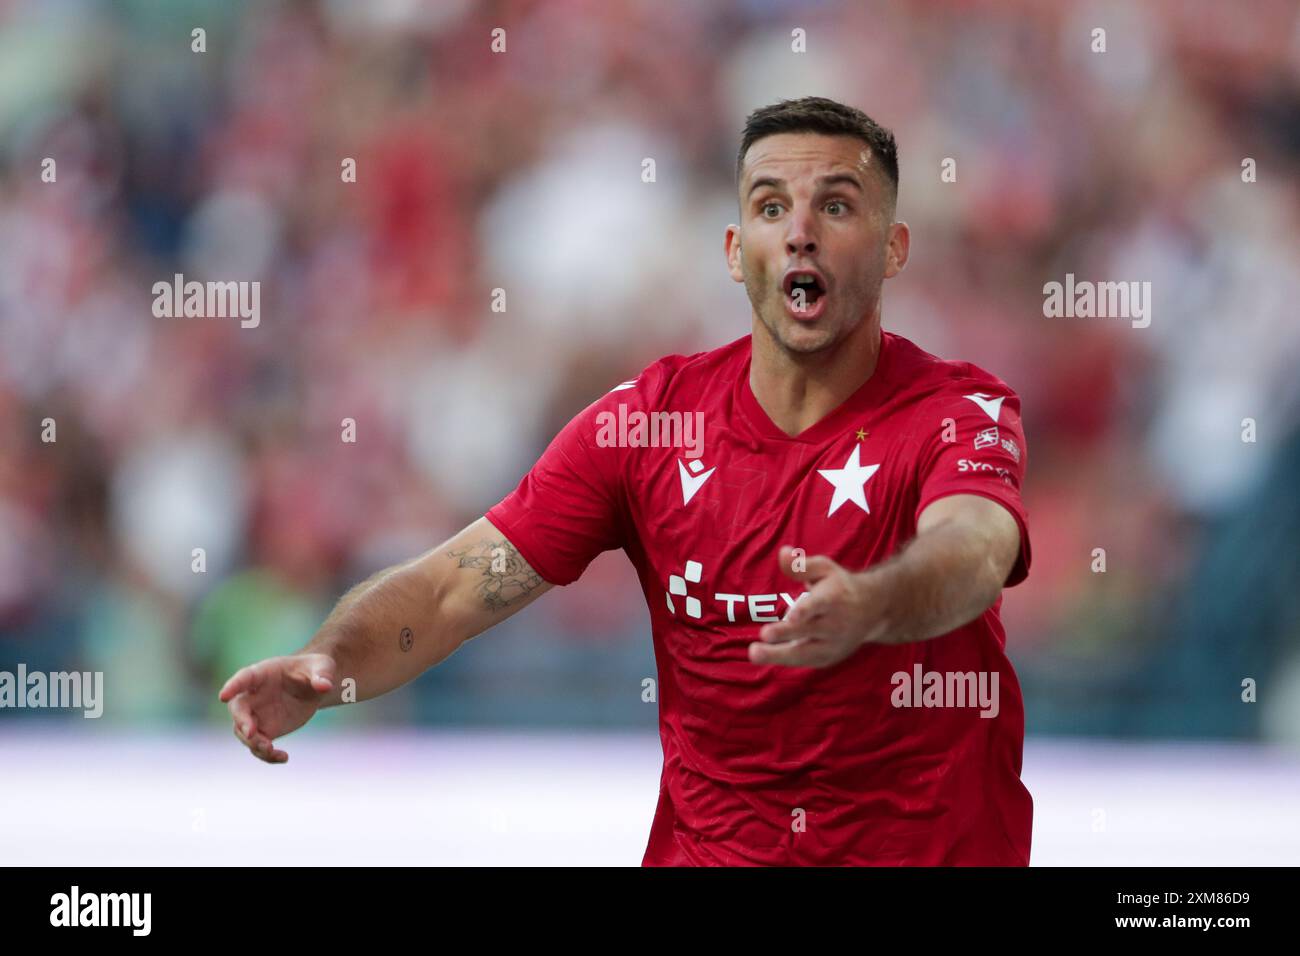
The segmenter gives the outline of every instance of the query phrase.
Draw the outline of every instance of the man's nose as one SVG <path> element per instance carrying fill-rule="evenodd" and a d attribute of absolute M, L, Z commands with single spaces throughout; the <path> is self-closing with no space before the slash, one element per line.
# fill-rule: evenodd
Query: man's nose
<path fill-rule="evenodd" d="M 800 212 L 796 211 L 789 219 L 789 228 L 786 238 L 786 246 L 787 254 L 791 256 L 814 254 L 818 251 L 815 230 L 810 213 L 806 211 Z"/>

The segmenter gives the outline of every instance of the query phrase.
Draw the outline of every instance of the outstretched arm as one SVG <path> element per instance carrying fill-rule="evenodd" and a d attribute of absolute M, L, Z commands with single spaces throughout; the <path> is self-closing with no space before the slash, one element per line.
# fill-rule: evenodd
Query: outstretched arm
<path fill-rule="evenodd" d="M 751 662 L 809 667 L 827 667 L 846 658 L 864 643 L 901 643 L 925 640 L 947 633 L 975 619 L 996 601 L 1020 553 L 1020 534 L 1016 521 L 1005 507 L 983 496 L 959 494 L 937 499 L 918 516 L 918 534 L 898 555 L 861 572 L 850 572 L 826 556 L 808 556 L 804 571 L 793 571 L 791 548 L 782 547 L 779 561 L 788 574 L 810 586 L 782 621 L 762 627 L 759 641 L 750 645 Z"/>
<path fill-rule="evenodd" d="M 393 690 L 450 656 L 461 644 L 524 608 L 553 586 L 540 577 L 514 547 L 486 518 L 480 518 L 449 540 L 413 560 L 382 570 L 346 593 L 305 648 L 297 654 L 264 660 L 241 669 L 226 682 L 218 697 L 229 705 L 236 735 L 261 759 L 282 763 L 288 755 L 272 746 L 274 739 L 300 727 L 321 707 L 342 703 L 346 680 L 352 680 L 348 701 L 373 698 Z"/>
<path fill-rule="evenodd" d="M 514 547 L 486 518 L 480 518 L 449 540 L 412 561 L 379 572 L 346 593 L 302 653 L 323 653 L 337 661 L 339 678 L 351 677 L 356 680 L 357 701 L 372 698 L 393 690 L 450 656 L 461 644 L 516 613 L 552 587 L 533 570 Z M 336 689 L 326 696 L 325 706 L 341 703 Z"/>

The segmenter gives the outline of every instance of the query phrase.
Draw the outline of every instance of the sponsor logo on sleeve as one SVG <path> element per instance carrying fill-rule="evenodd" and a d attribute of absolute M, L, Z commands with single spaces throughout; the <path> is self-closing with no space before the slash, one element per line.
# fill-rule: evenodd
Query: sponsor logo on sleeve
<path fill-rule="evenodd" d="M 992 426 L 977 433 L 974 439 L 974 448 L 978 450 L 989 447 L 996 446 L 999 441 L 999 431 L 997 426 Z"/>
<path fill-rule="evenodd" d="M 962 458 L 957 461 L 957 470 L 962 473 L 994 473 L 1008 484 L 1012 484 L 1011 473 L 1009 469 L 998 466 L 985 462 Z"/>

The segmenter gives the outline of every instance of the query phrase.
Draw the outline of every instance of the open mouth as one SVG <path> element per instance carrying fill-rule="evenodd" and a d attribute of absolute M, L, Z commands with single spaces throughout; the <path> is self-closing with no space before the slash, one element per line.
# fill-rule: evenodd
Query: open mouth
<path fill-rule="evenodd" d="M 787 300 L 787 304 L 791 311 L 797 313 L 815 311 L 826 291 L 825 280 L 817 272 L 810 270 L 793 270 L 784 275 L 783 290 Z"/>

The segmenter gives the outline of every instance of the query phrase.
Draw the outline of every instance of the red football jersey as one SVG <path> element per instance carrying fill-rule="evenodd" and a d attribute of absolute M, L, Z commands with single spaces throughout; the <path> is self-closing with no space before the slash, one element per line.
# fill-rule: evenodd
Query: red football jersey
<path fill-rule="evenodd" d="M 778 567 L 783 543 L 858 571 L 886 559 L 915 537 L 917 517 L 934 499 L 958 493 L 984 496 L 1002 504 L 1020 525 L 1021 551 L 1007 586 L 1026 578 L 1031 548 L 1019 489 L 1027 460 L 1018 397 L 1004 382 L 969 363 L 940 360 L 899 335 L 883 332 L 877 370 L 847 401 L 795 438 L 783 433 L 767 416 L 749 387 L 750 335 L 713 351 L 665 357 L 583 410 L 561 431 L 519 486 L 485 515 L 546 581 L 567 586 L 600 552 L 621 547 L 635 565 L 649 608 L 658 673 L 659 724 L 664 756 L 660 796 L 643 864 L 1028 865 L 1033 801 L 1020 779 L 1025 714 L 1018 682 L 1007 658 L 998 602 L 969 624 L 932 640 L 890 646 L 865 645 L 838 665 L 818 669 L 755 665 L 746 653 L 763 623 L 782 618 L 805 589 Z M 695 440 L 688 422 L 703 424 L 703 447 L 671 447 Z"/>

